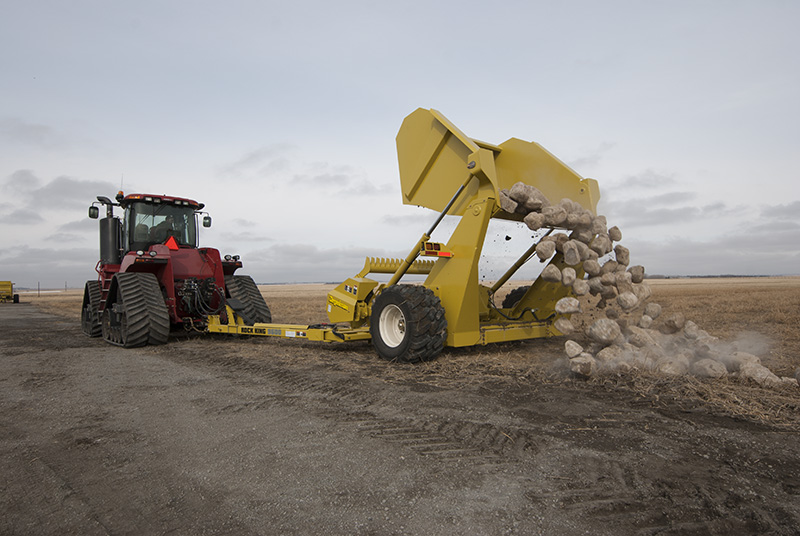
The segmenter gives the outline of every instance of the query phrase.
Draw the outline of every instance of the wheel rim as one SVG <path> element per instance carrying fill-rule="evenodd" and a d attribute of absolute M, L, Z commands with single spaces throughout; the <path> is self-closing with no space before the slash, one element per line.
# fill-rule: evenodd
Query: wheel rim
<path fill-rule="evenodd" d="M 381 312 L 379 320 L 379 329 L 381 338 L 386 345 L 392 348 L 399 346 L 404 340 L 406 332 L 406 324 L 405 317 L 401 309 L 397 305 L 389 304 Z"/>

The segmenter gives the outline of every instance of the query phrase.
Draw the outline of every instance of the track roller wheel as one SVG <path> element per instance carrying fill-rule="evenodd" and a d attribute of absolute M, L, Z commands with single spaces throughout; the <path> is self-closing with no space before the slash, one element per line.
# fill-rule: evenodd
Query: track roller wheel
<path fill-rule="evenodd" d="M 110 343 L 128 348 L 143 346 L 147 344 L 162 344 L 167 342 L 170 329 L 170 319 L 156 275 L 148 273 L 118 273 L 114 278 L 109 298 L 116 288 L 115 300 L 109 299 L 102 316 L 102 333 L 105 340 Z"/>
<path fill-rule="evenodd" d="M 99 311 L 99 306 L 102 294 L 99 280 L 91 280 L 86 282 L 85 286 L 81 316 L 81 324 L 83 333 L 90 337 L 98 337 L 102 335 L 102 326 Z"/>
<path fill-rule="evenodd" d="M 226 291 L 227 297 L 238 300 L 243 306 L 244 317 L 251 321 L 248 325 L 252 325 L 252 323 L 271 323 L 272 319 L 271 312 L 253 279 L 249 276 L 229 276 L 225 278 Z"/>
<path fill-rule="evenodd" d="M 385 289 L 379 293 L 373 304 L 370 320 L 370 331 L 374 348 L 380 357 L 392 361 L 412 363 L 434 359 L 442 350 L 446 339 L 447 327 L 444 310 L 438 297 L 427 287 L 412 285 L 395 285 Z"/>

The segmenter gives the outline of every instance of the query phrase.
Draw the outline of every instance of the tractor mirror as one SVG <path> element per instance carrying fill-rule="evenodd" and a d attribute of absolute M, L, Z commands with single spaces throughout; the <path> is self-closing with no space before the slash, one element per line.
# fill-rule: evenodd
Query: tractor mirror
<path fill-rule="evenodd" d="M 212 223 L 212 220 L 210 216 L 207 215 L 203 217 L 202 225 L 206 228 L 210 228 Z"/>
<path fill-rule="evenodd" d="M 99 210 L 97 206 L 91 206 L 90 205 L 88 214 L 91 219 L 97 219 L 99 216 Z"/>

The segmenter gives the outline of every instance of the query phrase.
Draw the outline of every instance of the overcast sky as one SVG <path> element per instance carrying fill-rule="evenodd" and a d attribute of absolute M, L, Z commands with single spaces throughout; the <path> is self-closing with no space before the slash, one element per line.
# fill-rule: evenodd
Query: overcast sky
<path fill-rule="evenodd" d="M 241 255 L 247 272 L 259 282 L 339 281 L 360 271 L 365 256 L 405 256 L 433 218 L 429 210 L 402 205 L 394 140 L 403 118 L 418 107 L 438 109 L 469 136 L 496 144 L 513 137 L 539 142 L 582 175 L 599 181 L 602 198 L 598 211 L 621 228 L 633 261 L 654 274 L 800 274 L 800 1 L 533 1 L 277 2 L 263 1 L 0 1 L 0 277 L 28 287 L 80 287 L 94 275 L 98 254 L 98 222 L 87 218 L 87 208 L 97 195 L 113 196 L 118 190 L 186 196 L 205 203 L 215 225 L 201 234 L 202 245 Z"/>

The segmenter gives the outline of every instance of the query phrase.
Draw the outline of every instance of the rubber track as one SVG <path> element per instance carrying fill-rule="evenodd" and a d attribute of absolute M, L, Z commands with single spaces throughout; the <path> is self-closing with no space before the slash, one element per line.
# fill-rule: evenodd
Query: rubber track
<path fill-rule="evenodd" d="M 230 297 L 239 300 L 244 306 L 244 311 L 246 315 L 256 323 L 271 323 L 272 319 L 271 312 L 253 279 L 249 276 L 230 276 L 225 278 L 226 289 Z"/>
<path fill-rule="evenodd" d="M 416 334 L 403 358 L 398 358 L 398 361 L 412 363 L 430 360 L 436 357 L 443 350 L 447 332 L 447 324 L 443 308 L 439 299 L 431 290 L 423 286 L 411 285 L 396 285 L 396 290 L 409 305 L 414 314 L 414 318 L 405 320 L 412 326 L 411 331 Z"/>
<path fill-rule="evenodd" d="M 124 308 L 124 318 L 126 322 L 126 329 L 119 334 L 119 340 L 113 341 L 127 348 L 139 347 L 146 345 L 149 339 L 150 323 L 147 301 L 142 291 L 139 274 L 135 273 L 120 273 L 115 276 L 117 282 L 120 300 Z"/>
<path fill-rule="evenodd" d="M 110 342 L 129 348 L 138 347 L 148 344 L 162 344 L 167 341 L 170 329 L 170 319 L 157 279 L 153 274 L 145 273 L 122 273 L 115 275 L 122 303 L 124 307 L 127 326 L 126 335 L 120 334 L 120 340 L 110 340 Z"/>
<path fill-rule="evenodd" d="M 99 316 L 98 309 L 102 298 L 102 294 L 99 281 L 95 280 L 89 280 L 86 284 L 91 312 L 91 319 L 86 319 L 84 309 L 82 313 L 81 323 L 83 332 L 90 337 L 98 337 L 102 335 L 102 325 Z"/>

